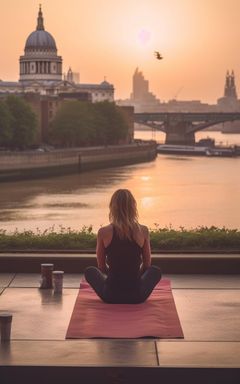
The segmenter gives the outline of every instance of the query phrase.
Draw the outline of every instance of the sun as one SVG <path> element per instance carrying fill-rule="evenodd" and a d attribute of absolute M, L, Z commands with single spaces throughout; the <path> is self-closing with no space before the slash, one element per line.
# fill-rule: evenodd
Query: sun
<path fill-rule="evenodd" d="M 141 47 L 142 45 L 143 47 L 149 45 L 152 39 L 152 35 L 151 31 L 147 28 L 143 27 L 144 28 L 140 28 L 137 33 L 137 40 Z"/>

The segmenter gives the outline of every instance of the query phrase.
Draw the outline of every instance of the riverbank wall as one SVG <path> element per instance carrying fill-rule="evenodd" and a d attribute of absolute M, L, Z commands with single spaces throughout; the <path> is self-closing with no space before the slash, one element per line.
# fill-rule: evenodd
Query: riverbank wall
<path fill-rule="evenodd" d="M 157 155 L 157 146 L 155 141 L 138 144 L 81 148 L 62 149 L 54 150 L 47 152 L 28 151 L 16 152 L 4 152 L 0 153 L 0 181 L 19 180 L 29 178 L 37 178 L 46 177 L 54 175 L 60 175 L 83 172 L 89 170 L 101 168 L 131 164 L 150 161 L 154 160 Z"/>

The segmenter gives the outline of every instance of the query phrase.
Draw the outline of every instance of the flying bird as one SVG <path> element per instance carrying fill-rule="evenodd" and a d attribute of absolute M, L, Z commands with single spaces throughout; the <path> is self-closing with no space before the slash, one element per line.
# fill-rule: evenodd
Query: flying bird
<path fill-rule="evenodd" d="M 156 51 L 154 52 L 156 59 L 160 60 L 163 59 L 162 55 L 158 52 L 160 51 Z"/>

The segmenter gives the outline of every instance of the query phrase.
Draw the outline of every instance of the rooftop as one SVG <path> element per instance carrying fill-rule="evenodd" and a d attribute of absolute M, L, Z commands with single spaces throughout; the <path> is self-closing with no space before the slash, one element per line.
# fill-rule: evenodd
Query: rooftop
<path fill-rule="evenodd" d="M 164 274 L 164 277 L 170 278 L 175 302 L 185 338 L 181 340 L 165 339 L 95 339 L 65 340 L 65 335 L 76 298 L 82 274 L 65 273 L 63 296 L 54 296 L 51 290 L 38 290 L 40 273 L 0 273 L 0 310 L 13 312 L 12 337 L 11 343 L 0 343 L 0 366 L 1 384 L 10 383 L 19 373 L 26 383 L 40 383 L 44 376 L 38 374 L 47 374 L 48 380 L 59 380 L 51 382 L 73 382 L 80 376 L 85 382 L 98 383 L 141 383 L 145 382 L 156 383 L 161 379 L 166 379 L 168 383 L 179 381 L 187 383 L 231 383 L 239 383 L 240 369 L 240 274 Z"/>

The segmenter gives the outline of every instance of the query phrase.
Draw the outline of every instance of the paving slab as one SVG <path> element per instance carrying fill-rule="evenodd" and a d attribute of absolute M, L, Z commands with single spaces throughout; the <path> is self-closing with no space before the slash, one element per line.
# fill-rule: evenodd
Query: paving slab
<path fill-rule="evenodd" d="M 172 288 L 177 289 L 187 289 L 185 288 L 194 289 L 240 289 L 240 275 L 164 275 L 163 278 L 169 278 L 171 281 Z M 9 287 L 39 287 L 40 274 L 32 273 L 17 273 L 14 278 Z M 63 284 L 65 288 L 79 288 L 80 282 L 83 277 L 83 274 L 64 274 L 64 279 Z M 7 274 L 0 274 L 3 275 L 9 275 Z M 12 280 L 13 274 L 11 278 Z"/>
<path fill-rule="evenodd" d="M 11 288 L 21 288 L 19 287 L 29 288 L 33 287 L 34 288 L 38 288 L 40 284 L 40 272 L 39 274 L 31 273 L 18 273 L 13 280 L 10 285 Z M 63 285 L 64 288 L 79 288 L 80 286 L 80 282 L 83 276 L 83 274 L 64 274 Z"/>
<path fill-rule="evenodd" d="M 206 367 L 217 368 L 240 368 L 240 342 L 179 342 L 171 341 L 167 342 L 163 341 L 157 341 L 157 350 L 159 362 L 159 365 L 163 367 L 201 367 L 208 368 Z"/>
<path fill-rule="evenodd" d="M 9 287 L 12 288 L 39 288 L 40 284 L 40 274 L 31 274 L 33 273 L 26 274 L 28 273 L 24 274 L 23 274 L 20 273 L 16 274 Z"/>
<path fill-rule="evenodd" d="M 0 273 L 0 287 L 5 287 L 9 285 L 13 278 L 15 274 L 13 273 Z"/>
<path fill-rule="evenodd" d="M 9 375 L 14 374 L 22 378 L 22 372 L 17 371 L 18 367 L 26 369 L 26 383 L 39 382 L 42 374 L 42 369 L 46 368 L 44 378 L 52 369 L 53 381 L 57 377 L 62 378 L 61 367 L 74 367 L 66 372 L 64 382 L 69 382 L 69 373 L 74 383 L 76 371 L 82 379 L 87 366 L 86 382 L 110 383 L 121 382 L 127 373 L 122 371 L 127 367 L 136 368 L 136 377 L 123 382 L 158 382 L 162 381 L 173 382 L 179 381 L 187 383 L 240 383 L 230 379 L 231 375 L 239 375 L 240 363 L 240 290 L 234 276 L 207 276 L 202 279 L 194 275 L 183 279 L 179 276 L 169 275 L 174 286 L 173 293 L 185 339 L 181 340 L 152 340 L 148 339 L 128 340 L 117 339 L 111 340 L 65 340 L 65 336 L 78 291 L 80 275 L 65 275 L 65 283 L 69 284 L 69 288 L 65 288 L 62 295 L 54 295 L 52 290 L 38 290 L 39 278 L 40 274 L 33 274 L 29 275 L 19 274 L 14 280 L 10 287 L 0 288 L 0 310 L 13 312 L 12 335 L 11 343 L 0 343 L 0 373 L 3 383 L 9 384 Z M 99 377 L 98 367 L 111 367 L 104 374 L 112 376 L 112 380 Z M 164 371 L 174 376 L 174 380 L 169 379 L 163 380 Z M 150 367 L 154 372 L 147 371 L 145 377 L 142 370 Z M 218 369 L 209 375 L 212 368 Z M 151 372 L 155 379 L 151 381 Z M 92 381 L 88 378 L 93 374 Z M 189 375 L 189 368 L 193 369 Z M 224 374 L 225 379 L 221 381 Z M 202 287 L 203 282 L 206 286 Z"/>
<path fill-rule="evenodd" d="M 172 288 L 181 289 L 189 288 L 190 289 L 240 289 L 240 275 L 205 275 L 200 274 L 192 275 L 174 275 L 164 275 L 164 277 L 169 278 L 171 281 Z"/>
<path fill-rule="evenodd" d="M 79 289 L 80 287 L 80 283 L 83 278 L 83 274 L 82 273 L 80 274 L 67 274 L 64 276 L 63 287 L 66 288 L 75 288 Z"/>
<path fill-rule="evenodd" d="M 215 290 L 203 289 L 205 290 L 175 289 L 173 293 L 178 313 L 182 326 L 185 340 L 196 341 L 240 341 L 240 290 Z"/>
<path fill-rule="evenodd" d="M 63 295 L 54 295 L 53 290 L 41 290 L 37 288 L 6 288 L 0 298 L 0 307 L 2 311 L 8 311 L 13 312 L 14 317 L 13 322 L 13 332 L 12 337 L 18 339 L 64 339 L 66 331 L 78 291 L 74 288 L 63 289 Z M 186 340 L 217 341 L 240 341 L 240 290 L 208 290 L 174 289 L 173 293 L 184 335 Z M 36 329 L 35 324 L 42 324 Z"/>
<path fill-rule="evenodd" d="M 26 288 L 8 288 L 0 295 L 0 307 L 3 312 L 7 311 L 13 313 L 12 330 L 12 339 L 30 339 L 34 340 L 41 339 L 64 340 L 69 322 L 78 292 L 78 289 L 68 289 L 64 290 L 62 295 L 54 295 L 53 290 L 43 290 L 32 288 L 24 289 Z"/>
<path fill-rule="evenodd" d="M 236 368 L 240 367 L 240 342 L 200 342 L 168 341 L 156 341 L 157 349 L 155 347 L 155 342 L 150 340 L 92 340 L 42 341 L 13 341 L 7 344 L 5 343 L 0 344 L 1 361 L 0 365 L 9 366 L 32 366 L 36 365 L 55 366 L 150 366 L 171 367 Z"/>
<path fill-rule="evenodd" d="M 57 366 L 137 366 L 158 366 L 155 343 L 151 340 L 97 340 L 68 340 L 66 341 L 13 341 L 8 344 L 0 344 L 0 351 L 2 354 L 1 365 L 34 365 Z"/>

